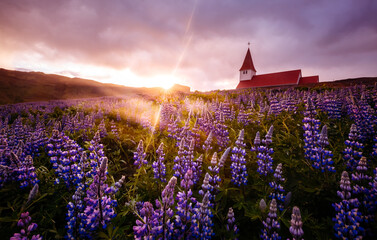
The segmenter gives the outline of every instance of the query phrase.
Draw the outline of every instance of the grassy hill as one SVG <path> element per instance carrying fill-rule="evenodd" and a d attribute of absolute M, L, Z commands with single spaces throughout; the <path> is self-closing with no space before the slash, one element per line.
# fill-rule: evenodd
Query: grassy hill
<path fill-rule="evenodd" d="M 43 101 L 61 99 L 68 99 L 87 98 L 107 96 L 145 95 L 154 95 L 161 94 L 164 90 L 161 88 L 135 88 L 112 84 L 106 84 L 87 79 L 73 78 L 52 74 L 46 74 L 39 72 L 29 72 L 13 71 L 0 68 L 0 104 L 8 104 L 22 102 Z"/>

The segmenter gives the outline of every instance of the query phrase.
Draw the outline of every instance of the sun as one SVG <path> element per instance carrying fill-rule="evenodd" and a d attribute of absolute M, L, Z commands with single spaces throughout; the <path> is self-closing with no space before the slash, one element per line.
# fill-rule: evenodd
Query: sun
<path fill-rule="evenodd" d="M 175 77 L 171 75 L 159 75 L 152 77 L 153 85 L 155 85 L 164 88 L 166 90 L 170 89 L 172 86 L 178 82 L 178 78 Z"/>

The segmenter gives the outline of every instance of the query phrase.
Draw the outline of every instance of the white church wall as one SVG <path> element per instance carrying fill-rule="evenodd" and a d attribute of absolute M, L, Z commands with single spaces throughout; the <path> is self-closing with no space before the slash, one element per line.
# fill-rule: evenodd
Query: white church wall
<path fill-rule="evenodd" d="M 251 70 L 241 70 L 240 73 L 240 81 L 250 80 L 252 77 L 253 76 L 255 75 L 255 72 L 250 69 Z"/>

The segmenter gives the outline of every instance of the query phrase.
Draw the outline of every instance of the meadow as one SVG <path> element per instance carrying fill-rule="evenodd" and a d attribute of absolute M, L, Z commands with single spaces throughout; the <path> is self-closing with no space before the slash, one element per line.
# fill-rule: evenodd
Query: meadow
<path fill-rule="evenodd" d="M 165 94 L 158 97 L 111 97 L 0 105 L 0 234 L 3 239 L 226 239 L 376 239 L 377 175 L 377 86 L 354 85 L 349 87 L 327 88 L 252 89 L 233 91 L 196 92 L 189 94 Z"/>

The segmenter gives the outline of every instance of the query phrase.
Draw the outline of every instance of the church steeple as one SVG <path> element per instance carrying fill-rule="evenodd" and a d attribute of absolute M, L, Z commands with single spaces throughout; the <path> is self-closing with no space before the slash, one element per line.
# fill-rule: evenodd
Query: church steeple
<path fill-rule="evenodd" d="M 240 81 L 246 80 L 250 80 L 256 73 L 256 70 L 253 63 L 251 55 L 250 48 L 248 48 L 244 61 L 239 71 L 240 71 Z"/>
<path fill-rule="evenodd" d="M 243 70 L 248 70 L 250 69 L 254 71 L 255 73 L 256 71 L 256 70 L 253 63 L 251 55 L 250 49 L 248 48 L 243 64 L 240 69 L 240 71 Z"/>

